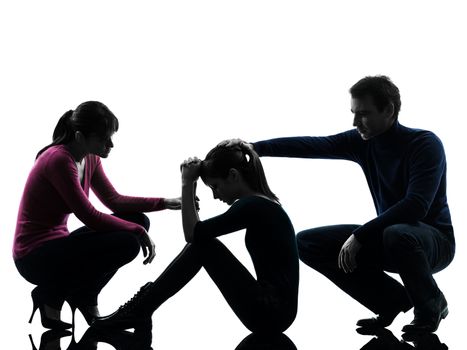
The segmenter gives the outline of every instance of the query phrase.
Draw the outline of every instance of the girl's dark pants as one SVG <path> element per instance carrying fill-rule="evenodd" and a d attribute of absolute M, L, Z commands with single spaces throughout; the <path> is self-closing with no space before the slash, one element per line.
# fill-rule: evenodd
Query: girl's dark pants
<path fill-rule="evenodd" d="M 214 282 L 235 314 L 250 331 L 261 333 L 273 333 L 282 332 L 290 326 L 295 318 L 297 309 L 296 298 L 283 298 L 277 294 L 273 287 L 258 282 L 242 264 L 227 248 L 224 244 L 217 239 L 208 239 L 193 243 L 189 243 L 152 285 L 151 290 L 150 302 L 145 306 L 149 310 L 154 311 L 168 299 L 182 289 L 203 267 Z"/>

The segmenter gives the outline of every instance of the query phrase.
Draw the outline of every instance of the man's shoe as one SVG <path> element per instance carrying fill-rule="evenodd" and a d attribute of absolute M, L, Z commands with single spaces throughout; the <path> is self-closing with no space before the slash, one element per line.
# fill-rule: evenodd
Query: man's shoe
<path fill-rule="evenodd" d="M 384 328 L 390 325 L 396 317 L 400 312 L 401 311 L 395 311 L 397 312 L 389 313 L 384 313 L 380 314 L 375 317 L 371 318 L 363 319 L 358 320 L 356 325 L 363 328 Z"/>
<path fill-rule="evenodd" d="M 448 350 L 448 346 L 440 341 L 437 335 L 432 333 L 405 333 L 402 335 L 402 339 L 407 342 L 413 342 L 415 349 L 426 350 Z"/>
<path fill-rule="evenodd" d="M 448 314 L 448 307 L 447 302 L 442 292 L 441 291 L 439 296 L 431 299 L 427 302 L 419 309 L 415 308 L 414 312 L 415 316 L 414 320 L 409 324 L 403 327 L 402 331 L 408 333 L 412 333 L 435 332 L 438 328 L 440 321 L 445 318 Z"/>

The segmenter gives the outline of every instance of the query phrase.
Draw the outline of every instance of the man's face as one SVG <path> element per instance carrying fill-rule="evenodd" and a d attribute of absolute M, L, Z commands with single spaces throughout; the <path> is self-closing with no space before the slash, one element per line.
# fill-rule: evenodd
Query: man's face
<path fill-rule="evenodd" d="M 385 132 L 391 127 L 394 121 L 393 115 L 394 109 L 393 105 L 389 104 L 383 111 L 378 111 L 372 97 L 367 95 L 359 98 L 351 98 L 351 111 L 354 115 L 353 126 L 355 126 L 363 140 L 368 140 Z"/>

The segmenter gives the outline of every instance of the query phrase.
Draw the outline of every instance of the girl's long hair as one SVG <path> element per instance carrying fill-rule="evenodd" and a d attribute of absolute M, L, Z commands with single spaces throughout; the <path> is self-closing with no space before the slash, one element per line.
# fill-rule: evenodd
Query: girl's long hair
<path fill-rule="evenodd" d="M 202 162 L 200 170 L 200 176 L 205 183 L 207 177 L 224 178 L 228 176 L 230 169 L 235 168 L 240 172 L 243 178 L 252 190 L 256 191 L 275 201 L 279 201 L 276 195 L 270 189 L 258 154 L 248 146 L 242 144 L 233 146 L 217 146 L 210 151 Z"/>
<path fill-rule="evenodd" d="M 88 101 L 80 104 L 74 111 L 72 110 L 67 111 L 59 120 L 53 132 L 52 143 L 46 146 L 39 151 L 36 156 L 36 159 L 46 150 L 52 146 L 57 145 L 66 144 L 70 142 L 74 139 L 74 135 L 76 131 L 80 131 L 85 137 L 94 134 L 104 138 L 117 131 L 119 126 L 118 120 L 112 112 L 103 103 L 96 101 Z"/>

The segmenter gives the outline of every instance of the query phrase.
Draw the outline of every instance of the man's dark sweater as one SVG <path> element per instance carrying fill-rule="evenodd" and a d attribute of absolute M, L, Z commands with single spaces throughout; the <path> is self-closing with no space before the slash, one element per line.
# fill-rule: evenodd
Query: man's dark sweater
<path fill-rule="evenodd" d="M 363 140 L 355 129 L 327 137 L 287 137 L 268 140 L 253 143 L 255 151 L 261 156 L 336 159 L 352 160 L 360 165 L 366 177 L 377 212 L 378 216 L 355 230 L 354 234 L 359 242 L 364 243 L 372 234 L 381 232 L 388 226 L 400 223 L 414 223 L 420 221 L 437 228 L 454 242 L 453 229 L 446 194 L 446 160 L 443 146 L 439 138 L 433 132 L 404 127 L 396 121 L 388 131 L 367 141 Z"/>

